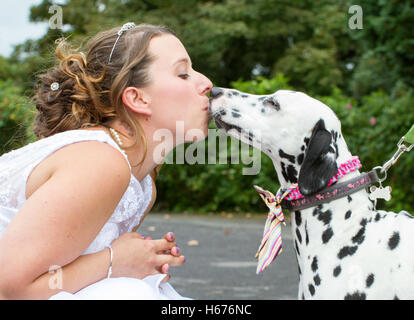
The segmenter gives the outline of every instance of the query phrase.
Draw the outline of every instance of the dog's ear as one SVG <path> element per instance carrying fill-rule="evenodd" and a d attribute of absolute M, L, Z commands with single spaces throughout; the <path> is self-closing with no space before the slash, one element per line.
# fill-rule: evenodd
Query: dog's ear
<path fill-rule="evenodd" d="M 326 187 L 330 180 L 337 172 L 337 168 L 335 152 L 330 152 L 330 147 L 332 140 L 332 136 L 330 132 L 326 130 L 324 121 L 321 119 L 314 127 L 306 151 L 303 163 L 302 164 L 299 175 L 298 182 L 299 191 L 304 195 L 311 195 L 321 190 Z"/>

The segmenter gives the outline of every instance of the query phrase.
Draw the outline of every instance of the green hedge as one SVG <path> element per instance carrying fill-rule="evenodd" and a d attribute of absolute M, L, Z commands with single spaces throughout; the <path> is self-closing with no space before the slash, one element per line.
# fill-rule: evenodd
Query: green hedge
<path fill-rule="evenodd" d="M 19 87 L 11 80 L 4 81 L 0 79 L 0 147 L 1 145 L 0 154 L 5 153 L 11 150 L 18 148 L 27 143 L 35 140 L 32 128 L 33 119 L 35 114 L 33 105 L 25 95 L 24 97 L 23 90 Z"/>

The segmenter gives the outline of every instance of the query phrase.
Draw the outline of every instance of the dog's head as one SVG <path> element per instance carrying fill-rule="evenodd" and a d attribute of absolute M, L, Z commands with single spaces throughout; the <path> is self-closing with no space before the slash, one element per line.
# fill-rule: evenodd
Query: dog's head
<path fill-rule="evenodd" d="M 227 134 L 253 146 L 260 146 L 261 151 L 272 158 L 281 184 L 285 187 L 297 182 L 302 194 L 309 195 L 317 192 L 324 188 L 337 170 L 338 163 L 347 161 L 351 156 L 341 133 L 341 124 L 334 112 L 323 103 L 300 92 L 280 90 L 270 95 L 254 95 L 241 92 L 233 89 L 213 88 L 210 97 L 210 111 L 218 128 Z"/>

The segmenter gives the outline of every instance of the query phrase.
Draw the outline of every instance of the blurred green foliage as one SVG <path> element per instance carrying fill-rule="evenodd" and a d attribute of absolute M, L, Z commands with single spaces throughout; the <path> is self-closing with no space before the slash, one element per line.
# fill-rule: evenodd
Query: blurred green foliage
<path fill-rule="evenodd" d="M 342 122 L 344 136 L 353 154 L 359 155 L 365 170 L 384 163 L 395 151 L 398 140 L 414 122 L 413 101 L 414 78 L 414 4 L 409 0 L 365 0 L 360 4 L 363 10 L 363 29 L 352 30 L 348 26 L 348 8 L 355 3 L 347 0 L 299 0 L 291 1 L 269 0 L 122 0 L 68 0 L 62 3 L 64 29 L 49 29 L 44 37 L 17 45 L 9 58 L 0 57 L 0 128 L 1 154 L 35 140 L 31 128 L 35 108 L 31 101 L 35 76 L 54 63 L 54 40 L 65 35 L 76 45 L 81 45 L 98 32 L 127 22 L 161 24 L 170 27 L 179 37 L 189 53 L 195 69 L 209 77 L 217 86 L 237 88 L 242 91 L 260 94 L 272 93 L 278 89 L 292 89 L 304 92 L 324 102 L 334 110 Z M 270 160 L 264 154 L 259 175 L 249 176 L 241 174 L 243 164 L 204 164 L 164 165 L 158 183 L 159 194 L 157 204 L 159 210 L 192 211 L 266 211 L 251 185 L 256 184 L 272 190 L 277 190 L 277 178 Z M 393 189 L 393 199 L 383 207 L 398 210 L 404 208 L 413 212 L 414 202 L 409 195 L 413 193 L 413 152 L 404 155 L 390 171 L 389 181 Z M 31 8 L 30 17 L 32 21 L 47 22 L 51 16 L 48 10 L 54 1 L 45 0 Z"/>

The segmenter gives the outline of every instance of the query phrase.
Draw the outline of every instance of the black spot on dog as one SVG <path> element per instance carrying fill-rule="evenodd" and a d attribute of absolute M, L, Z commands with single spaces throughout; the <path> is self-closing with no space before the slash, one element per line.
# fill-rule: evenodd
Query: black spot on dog
<path fill-rule="evenodd" d="M 400 300 L 396 294 L 393 299 L 394 300 Z"/>
<path fill-rule="evenodd" d="M 313 285 L 311 284 L 309 284 L 308 289 L 309 287 L 309 291 L 312 296 L 315 294 L 315 289 Z"/>
<path fill-rule="evenodd" d="M 349 219 L 351 217 L 352 211 L 350 210 L 348 210 L 345 215 L 345 219 Z"/>
<path fill-rule="evenodd" d="M 300 226 L 302 222 L 301 211 L 295 211 L 295 222 L 297 226 Z"/>
<path fill-rule="evenodd" d="M 283 177 L 284 177 L 287 182 L 296 183 L 297 183 L 297 172 L 294 166 L 292 165 L 288 165 L 287 168 L 283 162 L 281 162 L 282 172 Z"/>
<path fill-rule="evenodd" d="M 318 270 L 318 260 L 316 256 L 313 259 L 311 266 L 312 271 L 315 272 Z"/>
<path fill-rule="evenodd" d="M 300 253 L 298 245 L 296 239 L 295 242 L 295 249 L 298 256 L 300 256 Z"/>
<path fill-rule="evenodd" d="M 381 218 L 380 214 L 377 212 L 377 214 L 376 214 L 374 219 L 375 221 L 379 221 Z"/>
<path fill-rule="evenodd" d="M 368 219 L 364 218 L 360 221 L 360 225 L 362 226 L 366 226 L 367 222 L 367 220 Z"/>
<path fill-rule="evenodd" d="M 322 235 L 322 242 L 325 244 L 330 240 L 333 235 L 333 233 L 332 228 L 329 228 L 325 230 Z"/>
<path fill-rule="evenodd" d="M 268 106 L 278 111 L 280 111 L 280 105 L 278 101 L 273 98 L 270 98 L 265 100 L 264 99 L 263 104 Z"/>
<path fill-rule="evenodd" d="M 341 272 L 341 268 L 342 267 L 338 266 L 333 270 L 333 274 L 336 278 Z"/>
<path fill-rule="evenodd" d="M 313 278 L 314 280 L 314 282 L 316 286 L 319 286 L 321 282 L 321 280 L 318 274 Z"/>
<path fill-rule="evenodd" d="M 303 153 L 301 154 L 297 157 L 297 162 L 300 166 L 303 162 L 304 158 L 304 154 Z"/>
<path fill-rule="evenodd" d="M 309 237 L 307 227 L 307 222 L 305 225 L 305 242 L 307 246 L 309 243 Z"/>
<path fill-rule="evenodd" d="M 302 242 L 302 237 L 298 228 L 296 228 L 296 236 L 299 241 L 300 245 Z"/>
<path fill-rule="evenodd" d="M 232 97 L 232 93 L 231 92 L 227 92 L 227 97 L 231 98 Z"/>
<path fill-rule="evenodd" d="M 372 283 L 373 285 L 374 279 L 375 279 L 374 274 L 371 274 L 367 277 L 366 282 L 366 286 L 367 288 L 371 287 Z"/>
<path fill-rule="evenodd" d="M 265 109 L 263 107 L 261 110 L 262 113 L 265 113 Z"/>
<path fill-rule="evenodd" d="M 281 158 L 285 158 L 289 160 L 291 163 L 295 164 L 295 157 L 294 155 L 290 155 L 286 153 L 281 149 L 279 149 L 279 155 Z"/>
<path fill-rule="evenodd" d="M 388 242 L 388 246 L 390 250 L 391 250 L 395 249 L 398 245 L 400 240 L 400 237 L 399 232 L 394 232 L 392 236 L 390 238 Z"/>
<path fill-rule="evenodd" d="M 237 91 L 231 91 L 234 96 L 238 96 L 240 93 Z"/>
<path fill-rule="evenodd" d="M 238 118 L 242 115 L 240 113 L 239 110 L 235 109 L 232 109 L 232 113 L 231 113 L 233 117 Z"/>
<path fill-rule="evenodd" d="M 337 255 L 339 259 L 342 259 L 347 256 L 351 256 L 357 251 L 358 247 L 356 246 L 351 246 L 353 247 L 348 246 L 344 246 L 339 252 L 338 255 Z"/>
<path fill-rule="evenodd" d="M 357 291 L 351 294 L 349 293 L 343 298 L 346 300 L 366 300 L 366 294 L 362 292 Z"/>
<path fill-rule="evenodd" d="M 301 147 L 301 151 L 304 151 L 305 150 L 305 146 L 304 145 Z"/>
<path fill-rule="evenodd" d="M 287 180 L 293 183 L 297 183 L 298 182 L 297 175 L 298 175 L 296 170 L 294 166 L 293 165 L 289 165 L 288 168 L 287 172 L 289 180 Z"/>
<path fill-rule="evenodd" d="M 305 300 L 305 297 L 303 292 L 302 295 L 302 300 Z"/>
<path fill-rule="evenodd" d="M 263 97 L 259 97 L 258 100 L 258 101 L 262 101 L 268 97 L 266 96 L 261 96 Z"/>
<path fill-rule="evenodd" d="M 271 154 L 272 154 L 272 150 L 271 149 L 267 149 L 267 151 Z"/>
<path fill-rule="evenodd" d="M 256 103 L 251 103 L 250 105 L 254 107 L 255 105 L 256 107 Z"/>
<path fill-rule="evenodd" d="M 242 94 L 241 97 L 243 98 L 247 98 L 249 96 L 245 94 Z"/>
<path fill-rule="evenodd" d="M 332 218 L 332 211 L 328 209 L 329 210 L 323 211 L 318 207 L 313 211 L 313 215 L 316 216 L 317 216 L 318 220 L 323 222 L 325 226 L 326 225 L 329 224 Z"/>
<path fill-rule="evenodd" d="M 310 141 L 310 138 L 305 138 L 304 141 L 306 146 L 308 146 Z"/>
<path fill-rule="evenodd" d="M 299 264 L 298 266 L 298 272 L 300 276 L 301 274 L 301 270 Z"/>
<path fill-rule="evenodd" d="M 364 233 L 365 235 L 365 224 L 352 239 L 353 243 L 361 244 L 364 240 L 365 236 Z"/>
<path fill-rule="evenodd" d="M 284 162 L 281 162 L 282 174 L 285 180 L 288 181 L 289 178 L 288 177 L 286 169 Z"/>
<path fill-rule="evenodd" d="M 352 202 L 352 197 L 349 195 L 348 194 L 347 199 L 349 203 Z"/>

